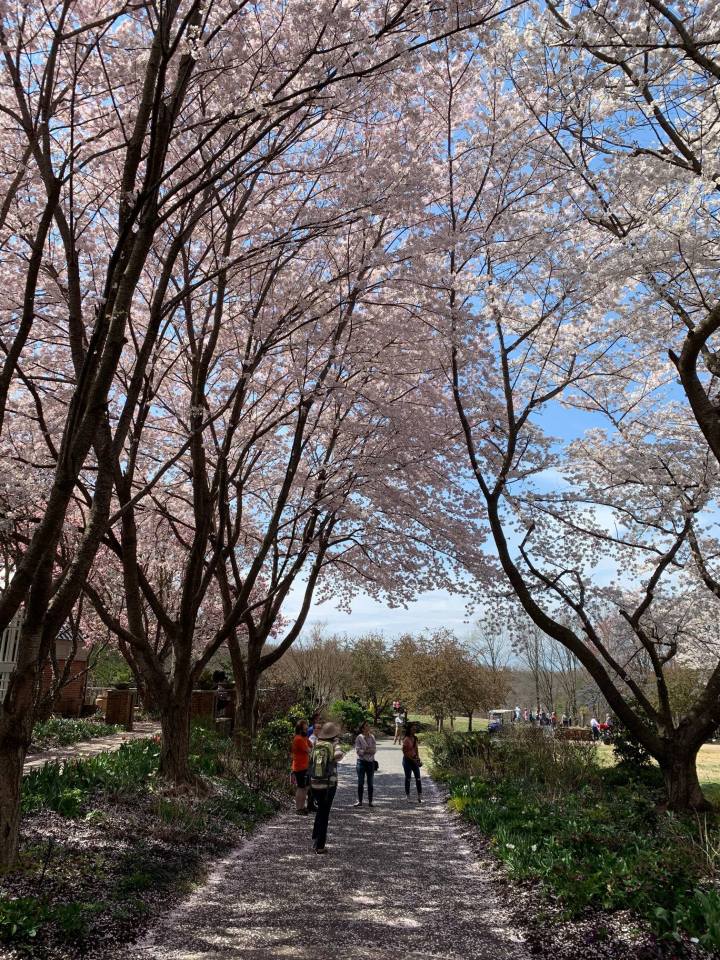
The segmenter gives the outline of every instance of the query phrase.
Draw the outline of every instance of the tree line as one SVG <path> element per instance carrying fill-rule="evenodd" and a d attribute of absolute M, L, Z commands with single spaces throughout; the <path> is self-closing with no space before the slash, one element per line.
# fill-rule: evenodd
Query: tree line
<path fill-rule="evenodd" d="M 418 634 L 405 633 L 392 641 L 374 632 L 355 638 L 324 634 L 321 628 L 315 627 L 308 638 L 295 645 L 268 676 L 268 682 L 284 682 L 301 693 L 310 710 L 327 708 L 336 699 L 356 699 L 363 707 L 369 707 L 375 724 L 394 719 L 393 703 L 399 700 L 406 711 L 432 716 L 438 728 L 460 716 L 467 718 L 470 730 L 475 717 L 504 704 L 510 692 L 510 676 L 506 665 L 495 668 L 483 662 L 477 649 L 469 641 L 462 641 L 449 629 L 426 630 Z"/>

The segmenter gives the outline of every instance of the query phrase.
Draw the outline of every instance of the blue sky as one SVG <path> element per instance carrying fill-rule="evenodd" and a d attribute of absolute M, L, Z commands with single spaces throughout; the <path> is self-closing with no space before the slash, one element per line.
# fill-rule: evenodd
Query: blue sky
<path fill-rule="evenodd" d="M 407 609 L 397 608 L 392 609 L 362 593 L 353 601 L 351 614 L 342 611 L 329 601 L 313 605 L 307 621 L 306 634 L 315 624 L 321 624 L 328 633 L 338 633 L 356 636 L 372 631 L 382 632 L 390 638 L 405 632 L 418 632 L 426 628 L 446 627 L 454 630 L 460 638 L 465 638 L 471 632 L 475 616 L 467 610 L 467 598 L 450 594 L 443 590 L 434 590 L 420 595 Z M 604 424 L 602 417 L 560 407 L 559 403 L 550 403 L 537 419 L 548 434 L 566 441 L 579 437 L 587 428 Z M 302 597 L 302 585 L 298 585 L 290 594 L 286 607 L 287 616 L 291 617 L 299 611 Z"/>

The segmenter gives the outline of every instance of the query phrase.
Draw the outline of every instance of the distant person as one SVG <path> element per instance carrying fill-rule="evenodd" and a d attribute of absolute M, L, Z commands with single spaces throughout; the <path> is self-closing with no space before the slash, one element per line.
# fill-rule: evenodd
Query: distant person
<path fill-rule="evenodd" d="M 592 717 L 590 722 L 590 726 L 593 740 L 597 742 L 600 738 L 600 725 L 596 717 Z"/>
<path fill-rule="evenodd" d="M 561 725 L 566 728 L 569 724 L 568 723 L 568 719 L 569 719 L 566 713 L 563 713 L 561 717 Z"/>
<path fill-rule="evenodd" d="M 355 749 L 357 757 L 356 767 L 357 777 L 357 800 L 354 806 L 362 806 L 365 780 L 367 780 L 367 786 L 368 806 L 373 807 L 375 764 L 375 756 L 377 749 L 376 740 L 371 731 L 369 723 L 364 722 L 355 741 Z"/>
<path fill-rule="evenodd" d="M 556 727 L 558 723 L 558 718 L 556 712 L 556 711 L 553 710 L 550 716 L 550 724 L 554 727 Z"/>
<path fill-rule="evenodd" d="M 316 741 L 311 755 L 310 766 L 310 778 L 317 811 L 315 817 L 312 836 L 313 846 L 317 854 L 325 854 L 329 818 L 337 787 L 337 765 L 344 755 L 339 744 L 340 730 L 332 721 L 315 727 Z"/>
<path fill-rule="evenodd" d="M 316 739 L 315 728 L 320 725 L 320 719 L 321 715 L 320 712 L 314 712 L 311 717 L 310 722 L 308 728 L 307 734 L 313 745 Z"/>
<path fill-rule="evenodd" d="M 396 745 L 401 743 L 403 738 L 403 718 L 399 708 L 394 717 L 395 725 L 395 734 L 393 744 Z"/>
<path fill-rule="evenodd" d="M 521 708 L 517 704 L 514 711 L 514 720 L 516 721 L 520 721 L 521 717 Z"/>
<path fill-rule="evenodd" d="M 308 738 L 310 742 L 311 748 L 315 745 L 317 738 L 315 731 L 320 725 L 321 713 L 316 711 L 312 714 L 310 724 L 308 730 Z M 307 796 L 307 805 L 308 813 L 314 813 L 317 809 L 311 783 L 309 781 Z"/>
<path fill-rule="evenodd" d="M 307 815 L 306 802 L 309 783 L 309 769 L 312 746 L 308 737 L 308 725 L 305 720 L 301 720 L 296 724 L 295 733 L 291 748 L 291 768 L 296 788 L 295 794 L 296 814 L 301 815 Z"/>
<path fill-rule="evenodd" d="M 523 719 L 524 723 L 528 723 L 529 721 L 529 713 L 528 708 L 525 708 L 523 712 Z"/>
<path fill-rule="evenodd" d="M 422 786 L 420 769 L 422 764 L 419 754 L 418 742 L 416 734 L 416 727 L 413 722 L 407 725 L 402 745 L 403 755 L 402 763 L 405 775 L 405 789 L 406 799 L 409 803 L 411 779 L 414 775 L 416 786 L 418 803 L 422 803 Z"/>

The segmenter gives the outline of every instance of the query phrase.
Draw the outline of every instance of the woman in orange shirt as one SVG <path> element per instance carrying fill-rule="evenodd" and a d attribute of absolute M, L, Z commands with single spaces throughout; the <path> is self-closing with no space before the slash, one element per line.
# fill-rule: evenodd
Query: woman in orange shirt
<path fill-rule="evenodd" d="M 291 749 L 292 771 L 296 785 L 296 815 L 307 815 L 306 803 L 307 791 L 309 783 L 309 765 L 312 746 L 307 734 L 308 726 L 306 720 L 302 720 L 297 723 Z"/>

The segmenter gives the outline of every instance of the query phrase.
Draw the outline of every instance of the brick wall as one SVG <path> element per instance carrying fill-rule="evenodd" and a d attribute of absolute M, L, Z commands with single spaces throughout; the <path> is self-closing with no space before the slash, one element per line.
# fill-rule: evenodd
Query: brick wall
<path fill-rule="evenodd" d="M 79 717 L 83 706 L 87 676 L 85 672 L 87 664 L 84 660 L 74 660 L 70 666 L 70 680 L 61 690 L 59 699 L 55 710 L 63 716 Z M 42 692 L 48 691 L 51 687 L 53 679 L 52 667 L 49 662 L 42 673 L 41 688 Z M 58 660 L 58 667 L 61 675 L 65 668 L 66 660 Z"/>

